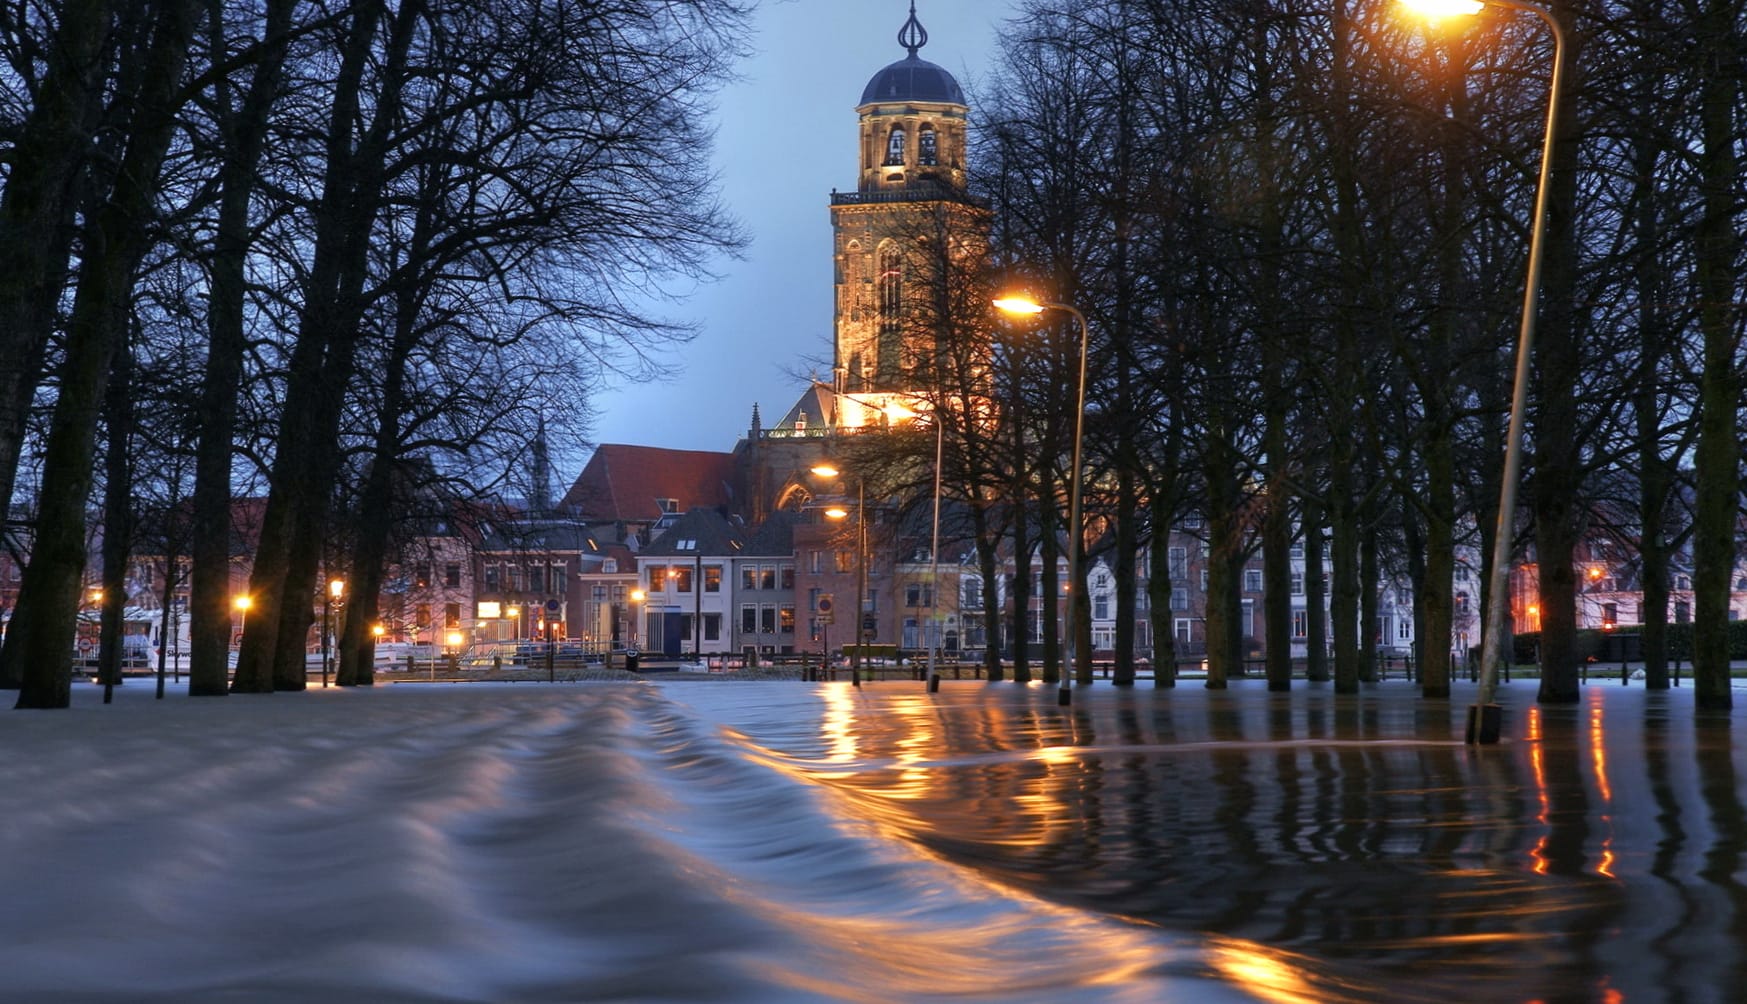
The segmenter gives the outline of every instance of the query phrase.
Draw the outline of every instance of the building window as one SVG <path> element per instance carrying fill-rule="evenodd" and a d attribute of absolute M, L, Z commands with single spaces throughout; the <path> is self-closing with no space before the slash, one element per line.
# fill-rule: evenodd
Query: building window
<path fill-rule="evenodd" d="M 894 127 L 890 132 L 888 137 L 886 155 L 882 166 L 903 166 L 905 162 L 906 135 L 902 127 Z"/>
<path fill-rule="evenodd" d="M 1109 618 L 1110 599 L 1108 595 L 1100 593 L 1093 596 L 1093 617 L 1101 621 Z"/>
<path fill-rule="evenodd" d="M 847 573 L 855 570 L 855 555 L 853 551 L 836 551 L 834 564 L 836 573 Z"/>
<path fill-rule="evenodd" d="M 1304 573 L 1302 569 L 1292 569 L 1290 579 L 1290 587 L 1291 595 L 1298 596 L 1304 595 Z"/>
<path fill-rule="evenodd" d="M 760 588 L 767 590 L 774 590 L 776 587 L 776 566 L 772 565 L 763 565 L 759 567 L 760 577 Z"/>
<path fill-rule="evenodd" d="M 703 614 L 703 632 L 705 641 L 719 641 L 721 636 L 721 614 L 711 612 Z"/>
<path fill-rule="evenodd" d="M 754 565 L 741 565 L 740 588 L 743 590 L 752 590 L 757 588 L 757 567 Z"/>
<path fill-rule="evenodd" d="M 823 558 L 824 551 L 814 550 L 810 554 L 810 572 L 816 575 L 822 573 L 824 565 Z"/>
<path fill-rule="evenodd" d="M 968 609 L 981 609 L 983 605 L 982 600 L 983 592 L 981 579 L 975 578 L 966 578 L 961 580 L 961 607 Z"/>
<path fill-rule="evenodd" d="M 487 592 L 496 592 L 500 590 L 501 568 L 497 563 L 484 565 L 484 587 Z"/>
<path fill-rule="evenodd" d="M 459 628 L 461 624 L 461 603 L 447 603 L 444 610 L 444 628 Z"/>
<path fill-rule="evenodd" d="M 416 627 L 421 628 L 429 627 L 431 623 L 431 617 L 430 606 L 427 604 L 419 604 L 415 606 L 414 617 L 414 623 Z"/>
<path fill-rule="evenodd" d="M 1308 612 L 1303 609 L 1293 610 L 1292 621 L 1292 637 L 1301 639 L 1308 637 Z"/>
<path fill-rule="evenodd" d="M 795 587 L 795 569 L 792 563 L 785 563 L 780 566 L 779 574 L 780 578 L 780 588 L 786 591 L 792 591 Z"/>
<path fill-rule="evenodd" d="M 1675 576 L 1675 589 L 1684 591 L 1691 589 L 1691 581 L 1688 575 L 1683 574 Z"/>
<path fill-rule="evenodd" d="M 420 562 L 415 565 L 414 578 L 414 588 L 424 589 L 429 588 L 432 580 L 432 565 L 428 562 Z"/>
<path fill-rule="evenodd" d="M 1466 592 L 1457 592 L 1454 597 L 1455 601 L 1455 613 L 1459 616 L 1465 616 L 1469 614 L 1470 610 L 1470 595 Z"/>
<path fill-rule="evenodd" d="M 545 565 L 535 564 L 527 567 L 528 592 L 541 593 L 546 592 L 545 577 Z"/>
<path fill-rule="evenodd" d="M 1168 549 L 1168 563 L 1167 574 L 1174 579 L 1187 579 L 1187 553 L 1185 548 L 1180 546 L 1173 546 Z"/>
<path fill-rule="evenodd" d="M 648 575 L 648 591 L 653 592 L 663 591 L 667 588 L 666 570 L 665 566 L 657 565 L 652 565 L 647 567 Z"/>
<path fill-rule="evenodd" d="M 1207 592 L 1209 585 L 1209 569 L 1203 568 L 1200 572 L 1200 591 Z"/>
<path fill-rule="evenodd" d="M 1185 611 L 1189 609 L 1188 596 L 1188 590 L 1184 587 L 1174 587 L 1171 594 L 1170 609 L 1174 611 Z"/>
<path fill-rule="evenodd" d="M 938 148 L 936 132 L 932 128 L 924 126 L 920 129 L 918 134 L 919 146 L 919 164 L 926 166 L 935 166 L 938 162 Z"/>
<path fill-rule="evenodd" d="M 717 565 L 704 566 L 704 592 L 709 593 L 717 593 L 721 592 L 722 576 L 722 567 Z"/>
<path fill-rule="evenodd" d="M 765 604 L 759 608 L 759 627 L 761 632 L 768 633 L 774 633 L 777 627 L 776 616 L 776 606 L 772 604 Z"/>
<path fill-rule="evenodd" d="M 795 608 L 793 604 L 782 604 L 779 608 L 779 623 L 781 633 L 791 635 L 795 633 L 796 621 Z"/>
<path fill-rule="evenodd" d="M 1262 571 L 1258 569 L 1244 569 L 1244 591 L 1258 593 L 1263 591 Z"/>
<path fill-rule="evenodd" d="M 669 570 L 669 575 L 674 578 L 676 591 L 680 593 L 689 593 L 693 591 L 693 569 L 685 566 L 678 566 Z"/>
<path fill-rule="evenodd" d="M 741 631 L 748 634 L 755 633 L 757 629 L 757 607 L 753 604 L 742 604 L 741 609 Z"/>
<path fill-rule="evenodd" d="M 568 589 L 568 576 L 566 567 L 561 564 L 555 564 L 550 567 L 549 573 L 552 590 L 560 595 L 567 595 Z"/>
<path fill-rule="evenodd" d="M 523 592 L 523 570 L 521 565 L 512 563 L 508 566 L 509 580 L 509 587 L 510 591 L 518 593 Z"/>
<path fill-rule="evenodd" d="M 454 589 L 461 588 L 461 565 L 457 563 L 446 563 L 444 570 L 444 583 L 447 588 Z"/>

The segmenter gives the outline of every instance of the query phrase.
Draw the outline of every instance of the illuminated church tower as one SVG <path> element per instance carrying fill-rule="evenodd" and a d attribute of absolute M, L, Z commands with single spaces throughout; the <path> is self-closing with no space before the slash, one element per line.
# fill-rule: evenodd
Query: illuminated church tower
<path fill-rule="evenodd" d="M 835 266 L 834 387 L 839 405 L 836 426 L 861 426 L 877 420 L 872 411 L 890 409 L 893 403 L 926 386 L 938 336 L 921 308 L 928 300 L 927 284 L 944 271 L 929 260 L 946 248 L 982 247 L 987 230 L 986 214 L 966 193 L 967 106 L 958 82 L 943 68 L 917 56 L 928 38 L 912 4 L 897 39 L 908 55 L 878 71 L 864 89 L 859 105 L 859 183 L 856 191 L 831 193 Z"/>

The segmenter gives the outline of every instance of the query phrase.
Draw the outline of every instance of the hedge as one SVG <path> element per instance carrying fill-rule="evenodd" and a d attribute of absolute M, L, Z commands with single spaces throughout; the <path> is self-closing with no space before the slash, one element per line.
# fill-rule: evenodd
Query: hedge
<path fill-rule="evenodd" d="M 1604 660 L 1618 660 L 1622 646 L 1628 646 L 1634 661 L 1638 658 L 1637 640 L 1641 631 L 1641 625 L 1623 625 L 1610 631 L 1584 629 L 1577 632 L 1576 646 L 1579 656 Z M 1690 660 L 1693 649 L 1693 625 L 1689 623 L 1666 624 L 1665 633 L 1668 659 Z M 1539 632 L 1526 632 L 1514 635 L 1513 660 L 1520 664 L 1536 662 L 1539 645 Z M 1729 621 L 1727 627 L 1729 656 L 1730 660 L 1747 660 L 1747 621 Z"/>

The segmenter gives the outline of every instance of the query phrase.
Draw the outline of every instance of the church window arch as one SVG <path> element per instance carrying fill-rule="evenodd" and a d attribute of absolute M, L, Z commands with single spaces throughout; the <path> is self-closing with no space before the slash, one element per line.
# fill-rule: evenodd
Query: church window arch
<path fill-rule="evenodd" d="M 938 164 L 938 144 L 936 131 L 930 126 L 923 126 L 918 133 L 918 164 L 925 166 L 933 166 Z"/>
<path fill-rule="evenodd" d="M 903 269 L 902 256 L 895 243 L 887 243 L 878 250 L 877 289 L 879 316 L 882 332 L 894 332 L 900 328 L 903 308 Z"/>
<path fill-rule="evenodd" d="M 888 135 L 886 155 L 882 166 L 903 166 L 905 162 L 906 144 L 907 137 L 904 129 L 900 126 L 894 126 Z"/>

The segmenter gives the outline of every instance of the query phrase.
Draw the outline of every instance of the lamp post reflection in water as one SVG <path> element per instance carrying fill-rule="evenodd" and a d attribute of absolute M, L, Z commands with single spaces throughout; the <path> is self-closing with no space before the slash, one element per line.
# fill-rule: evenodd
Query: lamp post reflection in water
<path fill-rule="evenodd" d="M 1476 704 L 1469 709 L 1466 739 L 1469 743 L 1492 744 L 1500 739 L 1502 708 L 1495 702 L 1498 662 L 1509 654 L 1501 651 L 1505 609 L 1509 606 L 1509 562 L 1514 540 L 1516 496 L 1521 469 L 1522 440 L 1542 267 L 1548 183 L 1564 69 L 1566 46 L 1564 31 L 1548 9 L 1522 0 L 1403 0 L 1408 6 L 1431 18 L 1475 14 L 1487 4 L 1530 13 L 1540 17 L 1552 31 L 1555 47 L 1542 149 L 1538 175 L 1503 470 L 1482 647 L 1480 689 Z"/>

